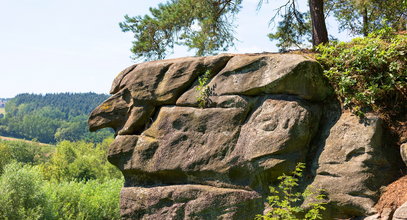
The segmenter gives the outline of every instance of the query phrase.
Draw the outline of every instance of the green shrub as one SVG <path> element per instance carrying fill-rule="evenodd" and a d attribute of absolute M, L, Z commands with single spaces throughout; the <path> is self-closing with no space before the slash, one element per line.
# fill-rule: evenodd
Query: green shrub
<path fill-rule="evenodd" d="M 99 180 L 114 178 L 120 178 L 121 174 L 119 170 L 108 162 L 106 158 L 107 156 L 107 149 L 112 140 L 113 139 L 108 139 L 101 143 L 96 145 L 90 143 L 82 142 L 73 142 L 65 141 L 61 142 L 56 146 L 56 150 L 49 161 L 41 166 L 44 175 L 48 180 L 65 181 L 85 181 L 93 179 L 101 179 Z"/>
<path fill-rule="evenodd" d="M 0 142 L 0 174 L 4 173 L 3 172 L 4 167 L 8 164 L 13 160 L 12 155 L 12 154 L 11 150 L 9 146 L 2 142 Z"/>
<path fill-rule="evenodd" d="M 62 142 L 56 147 L 56 151 L 52 154 L 55 149 L 55 146 L 44 146 L 33 143 L 28 143 L 16 141 L 0 141 L 0 219 L 118 219 L 120 214 L 119 207 L 119 193 L 123 183 L 120 171 L 106 161 L 106 152 L 112 139 L 108 139 L 99 144 L 80 142 L 75 143 L 67 141 Z"/>
<path fill-rule="evenodd" d="M 26 164 L 35 165 L 46 162 L 49 158 L 48 156 L 54 151 L 55 147 L 51 145 L 41 145 L 37 143 L 33 142 L 29 143 L 24 141 L 8 141 L 0 140 L 0 159 L 6 161 L 12 161 L 12 160 Z M 5 155 L 1 153 L 7 154 L 7 159 Z M 1 165 L 5 162 L 0 162 Z M 0 169 L 1 171 L 1 166 Z"/>
<path fill-rule="evenodd" d="M 123 179 L 110 179 L 105 181 L 93 180 L 85 182 L 63 182 L 59 183 L 51 182 L 45 185 L 46 190 L 52 210 L 53 218 L 56 219 L 93 219 L 97 220 L 102 219 L 120 219 L 119 200 L 119 194 L 123 183 Z"/>
<path fill-rule="evenodd" d="M 208 86 L 209 81 L 210 77 L 210 72 L 208 69 L 203 75 L 198 78 L 198 85 L 196 88 L 197 93 L 198 91 L 198 96 L 196 97 L 198 104 L 200 108 L 205 108 L 209 102 L 209 97 L 211 94 L 211 90 Z"/>
<path fill-rule="evenodd" d="M 38 167 L 14 162 L 5 166 L 3 175 L 0 176 L 0 219 L 96 219 L 119 219 L 120 214 L 119 205 L 119 193 L 123 184 L 123 179 L 117 179 L 93 180 L 78 182 L 66 182 L 46 181 L 43 177 Z"/>
<path fill-rule="evenodd" d="M 262 220 L 260 219 L 269 220 L 285 220 L 308 219 L 306 220 L 322 219 L 321 210 L 325 210 L 323 199 L 323 195 L 319 193 L 317 195 L 313 192 L 306 190 L 302 193 L 295 190 L 298 185 L 299 180 L 298 178 L 302 176 L 303 169 L 305 168 L 305 163 L 299 163 L 296 167 L 291 176 L 284 174 L 277 179 L 281 181 L 277 187 L 270 187 L 270 191 L 271 195 L 267 198 L 270 211 L 264 215 L 257 215 L 255 219 Z M 309 203 L 310 208 L 307 210 L 301 206 L 301 202 L 308 198 L 316 199 L 316 203 Z"/>
<path fill-rule="evenodd" d="M 315 58 L 322 64 L 325 70 L 324 73 L 329 79 L 345 108 L 349 108 L 353 112 L 360 116 L 369 111 L 373 111 L 380 112 L 386 109 L 394 111 L 400 111 L 406 108 L 407 82 L 407 70 L 406 66 L 407 62 L 407 35 L 393 35 L 391 28 L 386 28 L 369 35 L 370 36 L 363 38 L 355 38 L 350 43 L 339 42 L 335 42 L 325 45 L 321 45 L 317 47 L 318 53 Z"/>
<path fill-rule="evenodd" d="M 14 162 L 9 164 L 4 167 L 4 173 L 0 177 L 0 219 L 39 219 L 50 218 L 50 212 L 45 192 L 42 187 L 45 183 L 39 170 L 35 167 Z"/>

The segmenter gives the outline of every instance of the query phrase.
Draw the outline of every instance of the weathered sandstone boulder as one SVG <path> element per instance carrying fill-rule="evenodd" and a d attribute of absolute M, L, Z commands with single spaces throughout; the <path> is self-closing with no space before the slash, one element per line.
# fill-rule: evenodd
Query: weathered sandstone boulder
<path fill-rule="evenodd" d="M 121 214 L 124 219 L 251 219 L 264 210 L 264 203 L 270 185 L 276 183 L 276 178 L 282 174 L 291 172 L 299 161 L 311 165 L 306 176 L 313 178 L 310 185 L 325 189 L 328 195 L 329 211 L 326 218 L 360 216 L 373 213 L 372 207 L 377 198 L 378 188 L 392 179 L 393 174 L 387 161 L 387 154 L 383 153 L 381 121 L 373 116 L 365 123 L 359 122 L 356 117 L 341 113 L 332 99 L 332 89 L 322 75 L 322 70 L 318 63 L 301 55 L 287 54 L 249 54 L 243 55 L 226 54 L 210 57 L 192 57 L 135 64 L 121 72 L 114 80 L 111 91 L 112 96 L 93 111 L 89 119 L 90 131 L 110 127 L 116 131 L 116 137 L 109 150 L 108 160 L 122 171 L 126 182 L 121 193 Z M 209 91 L 205 108 L 199 108 L 197 87 L 198 77 L 210 70 L 210 78 L 207 83 Z"/>
<path fill-rule="evenodd" d="M 262 202 L 261 196 L 257 192 L 245 190 L 222 188 L 200 185 L 186 184 L 184 185 L 147 187 L 124 187 L 121 193 L 121 201 L 122 217 L 128 219 L 149 219 L 153 220 L 160 219 L 240 219 L 244 220 L 253 218 L 253 216 L 261 212 Z"/>
<path fill-rule="evenodd" d="M 406 166 L 407 166 L 407 143 L 403 143 L 400 147 L 400 153 L 403 160 Z"/>
<path fill-rule="evenodd" d="M 393 220 L 406 220 L 407 218 L 407 202 L 405 203 L 397 209 L 393 215 Z"/>
<path fill-rule="evenodd" d="M 319 150 L 314 159 L 313 167 L 316 168 L 316 175 L 309 187 L 316 189 L 324 189 L 328 197 L 328 214 L 337 217 L 345 218 L 351 216 L 361 216 L 375 213 L 373 207 L 378 198 L 380 187 L 392 181 L 396 174 L 386 156 L 386 150 L 384 146 L 382 121 L 378 117 L 369 115 L 362 123 L 358 117 L 348 113 L 343 113 L 333 127 L 329 130 L 329 134 L 325 141 L 325 144 Z"/>

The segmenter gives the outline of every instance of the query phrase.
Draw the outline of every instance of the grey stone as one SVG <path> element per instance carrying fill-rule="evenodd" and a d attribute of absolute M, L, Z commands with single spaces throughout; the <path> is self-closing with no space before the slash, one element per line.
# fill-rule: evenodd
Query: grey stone
<path fill-rule="evenodd" d="M 262 198 L 258 193 L 251 191 L 232 189 L 226 189 L 200 185 L 189 185 L 165 186 L 160 186 L 148 188 L 142 187 L 126 187 L 122 189 L 121 196 L 121 214 L 123 219 L 146 219 L 144 220 L 168 219 L 238 219 L 244 220 L 249 219 L 253 219 L 255 215 L 261 212 L 262 202 Z"/>
<path fill-rule="evenodd" d="M 407 143 L 405 143 L 401 145 L 400 148 L 400 152 L 403 162 L 404 160 L 405 165 L 407 165 Z"/>
<path fill-rule="evenodd" d="M 403 205 L 396 209 L 396 210 L 393 215 L 393 220 L 407 220 L 407 202 L 403 204 Z"/>
<path fill-rule="evenodd" d="M 343 113 L 331 130 L 320 153 L 314 162 L 314 167 L 316 167 L 316 176 L 309 188 L 318 189 L 323 189 L 328 197 L 328 209 L 332 217 L 343 218 L 349 216 L 360 216 L 371 215 L 375 213 L 374 204 L 378 199 L 380 187 L 389 183 L 394 175 L 391 171 L 391 167 L 384 153 L 382 122 L 377 116 L 368 115 L 366 121 L 361 122 L 359 118 L 349 113 Z"/>
<path fill-rule="evenodd" d="M 325 79 L 322 76 L 322 69 L 319 64 L 312 60 L 301 55 L 287 54 L 261 54 L 259 55 L 237 55 L 230 59 L 226 66 L 209 82 L 208 87 L 212 89 L 214 94 L 218 95 L 229 95 L 233 94 L 244 95 L 279 94 L 286 94 L 297 95 L 302 98 L 315 101 L 321 101 L 331 94 L 332 90 Z M 195 87 L 181 96 L 181 100 L 191 100 L 198 95 Z"/>

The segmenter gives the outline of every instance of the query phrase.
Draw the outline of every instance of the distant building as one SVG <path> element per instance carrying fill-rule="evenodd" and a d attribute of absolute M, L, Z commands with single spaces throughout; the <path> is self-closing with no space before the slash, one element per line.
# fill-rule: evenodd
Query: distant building
<path fill-rule="evenodd" d="M 0 102 L 0 108 L 4 108 L 5 106 L 5 102 L 1 101 Z"/>

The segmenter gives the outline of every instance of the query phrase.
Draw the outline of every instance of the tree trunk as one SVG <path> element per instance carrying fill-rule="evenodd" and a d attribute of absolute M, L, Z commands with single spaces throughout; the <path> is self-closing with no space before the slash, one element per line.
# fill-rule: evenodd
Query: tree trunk
<path fill-rule="evenodd" d="M 313 46 L 316 46 L 322 43 L 327 43 L 328 41 L 328 35 L 325 20 L 323 8 L 324 1 L 322 0 L 309 0 L 310 11 L 312 24 L 312 36 Z"/>
<path fill-rule="evenodd" d="M 369 23 L 368 18 L 368 14 L 367 9 L 365 6 L 363 9 L 363 29 L 362 31 L 364 36 L 366 37 L 368 34 L 368 25 Z"/>

